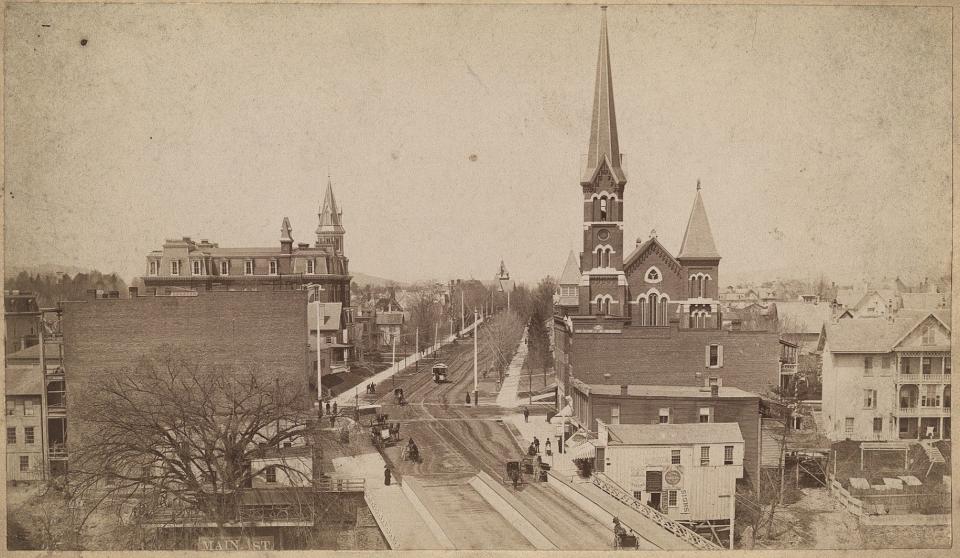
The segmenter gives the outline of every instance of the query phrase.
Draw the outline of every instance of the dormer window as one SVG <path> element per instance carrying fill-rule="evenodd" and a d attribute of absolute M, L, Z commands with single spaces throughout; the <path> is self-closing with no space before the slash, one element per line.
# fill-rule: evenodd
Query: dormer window
<path fill-rule="evenodd" d="M 159 262 L 155 260 L 151 260 L 149 263 L 149 275 L 150 275 L 154 276 L 158 274 L 159 270 Z"/>
<path fill-rule="evenodd" d="M 229 260 L 225 261 L 221 261 L 220 264 L 220 274 L 223 275 L 229 275 Z"/>
<path fill-rule="evenodd" d="M 202 273 L 202 261 L 200 260 L 193 260 L 192 263 L 192 274 L 195 275 L 201 275 Z"/>
<path fill-rule="evenodd" d="M 181 262 L 178 260 L 175 260 L 171 261 L 171 275 L 178 276 L 180 275 L 180 266 Z"/>
<path fill-rule="evenodd" d="M 306 262 L 306 273 L 309 274 L 314 274 L 315 272 L 315 261 L 312 259 L 308 259 Z"/>
<path fill-rule="evenodd" d="M 269 263 L 269 274 L 272 275 L 277 275 L 278 271 L 278 262 L 275 260 L 271 260 Z"/>
<path fill-rule="evenodd" d="M 254 273 L 254 262 L 251 260 L 246 260 L 244 263 L 244 274 L 247 275 L 253 275 Z"/>

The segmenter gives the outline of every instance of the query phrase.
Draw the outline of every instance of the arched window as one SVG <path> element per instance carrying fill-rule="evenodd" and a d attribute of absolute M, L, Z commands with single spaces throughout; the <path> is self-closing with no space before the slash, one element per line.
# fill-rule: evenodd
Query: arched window
<path fill-rule="evenodd" d="M 649 297 L 650 310 L 649 313 L 649 320 L 647 325 L 657 325 L 657 318 L 659 314 L 658 301 L 658 296 L 655 294 L 651 294 Z"/>
<path fill-rule="evenodd" d="M 701 298 L 706 298 L 707 296 L 707 284 L 709 280 L 709 276 L 703 276 L 701 279 L 701 285 L 700 294 Z"/>
<path fill-rule="evenodd" d="M 689 297 L 691 298 L 695 298 L 696 296 L 696 279 L 693 275 L 689 279 Z"/>
<path fill-rule="evenodd" d="M 645 298 L 640 298 L 638 302 L 638 306 L 639 318 L 638 322 L 641 326 L 645 324 L 645 319 L 647 311 L 647 302 Z"/>
<path fill-rule="evenodd" d="M 668 308 L 669 298 L 665 296 L 661 296 L 659 304 L 660 315 L 658 321 L 658 325 L 669 325 Z"/>
<path fill-rule="evenodd" d="M 597 248 L 595 252 L 594 268 L 595 267 L 602 267 L 602 250 L 601 248 Z"/>
<path fill-rule="evenodd" d="M 599 197 L 600 215 L 600 221 L 607 221 L 607 201 L 608 201 L 606 197 Z"/>

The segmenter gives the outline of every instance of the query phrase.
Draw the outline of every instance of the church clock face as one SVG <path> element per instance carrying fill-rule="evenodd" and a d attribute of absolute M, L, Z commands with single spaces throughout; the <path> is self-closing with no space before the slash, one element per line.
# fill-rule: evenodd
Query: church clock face
<path fill-rule="evenodd" d="M 608 239 L 610 235 L 608 230 L 603 229 L 598 232 L 598 239 L 604 241 Z"/>

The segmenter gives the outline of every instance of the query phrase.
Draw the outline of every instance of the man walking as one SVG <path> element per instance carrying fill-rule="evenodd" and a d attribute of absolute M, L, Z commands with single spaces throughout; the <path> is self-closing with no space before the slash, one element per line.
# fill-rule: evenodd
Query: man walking
<path fill-rule="evenodd" d="M 539 439 L 535 436 L 534 435 L 533 442 L 533 443 L 535 447 L 538 454 L 540 453 L 540 443 Z"/>
<path fill-rule="evenodd" d="M 529 414 L 529 409 L 526 407 L 524 407 L 523 412 L 525 423 L 528 422 Z"/>
<path fill-rule="evenodd" d="M 338 405 L 336 401 L 334 401 L 332 407 L 332 413 L 333 415 L 337 415 L 338 413 Z"/>

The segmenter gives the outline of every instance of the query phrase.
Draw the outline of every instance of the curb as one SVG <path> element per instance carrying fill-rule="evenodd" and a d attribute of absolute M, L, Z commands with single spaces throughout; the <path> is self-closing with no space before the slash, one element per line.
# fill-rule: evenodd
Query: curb
<path fill-rule="evenodd" d="M 412 478 L 408 477 L 407 482 L 401 483 L 401 489 L 417 513 L 423 520 L 431 532 L 440 544 L 443 549 L 450 550 L 456 550 L 455 546 L 429 511 L 422 502 L 412 486 L 419 484 Z"/>
<path fill-rule="evenodd" d="M 559 550 L 557 546 L 553 543 L 525 517 L 523 513 L 508 501 L 484 479 L 479 476 L 483 474 L 482 472 L 468 482 L 494 509 L 498 513 L 518 531 L 522 534 L 535 549 L 541 551 Z"/>

